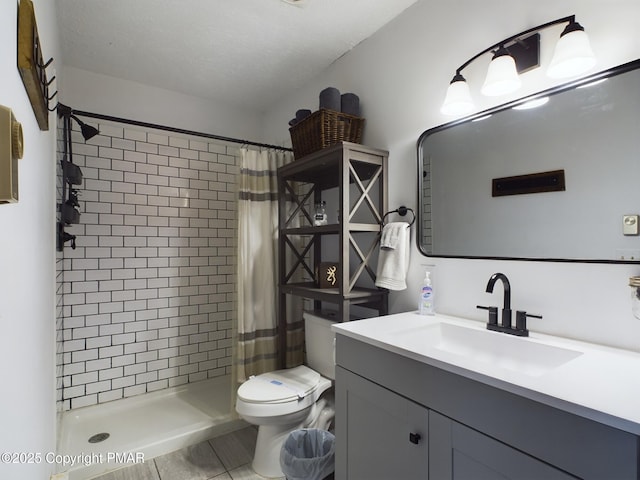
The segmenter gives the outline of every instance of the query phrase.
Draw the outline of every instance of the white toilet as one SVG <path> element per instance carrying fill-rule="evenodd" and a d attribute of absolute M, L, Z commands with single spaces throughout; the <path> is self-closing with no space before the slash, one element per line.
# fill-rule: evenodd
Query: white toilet
<path fill-rule="evenodd" d="M 290 432 L 300 428 L 314 428 L 327 429 L 334 416 L 333 403 L 329 393 L 321 395 L 331 387 L 335 372 L 334 353 L 334 335 L 330 328 L 333 321 L 305 312 L 304 316 L 307 366 L 303 365 L 294 368 L 265 373 L 251 378 L 241 385 L 237 391 L 236 410 L 244 420 L 259 427 L 252 467 L 255 472 L 264 477 L 284 477 L 279 461 L 281 447 Z"/>

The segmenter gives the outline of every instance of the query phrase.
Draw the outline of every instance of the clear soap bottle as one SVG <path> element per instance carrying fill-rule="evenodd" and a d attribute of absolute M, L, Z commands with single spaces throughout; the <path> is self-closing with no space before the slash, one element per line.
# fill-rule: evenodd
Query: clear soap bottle
<path fill-rule="evenodd" d="M 420 290 L 419 307 L 419 313 L 422 315 L 435 315 L 434 302 L 434 292 L 430 277 L 430 272 L 426 271 Z"/>

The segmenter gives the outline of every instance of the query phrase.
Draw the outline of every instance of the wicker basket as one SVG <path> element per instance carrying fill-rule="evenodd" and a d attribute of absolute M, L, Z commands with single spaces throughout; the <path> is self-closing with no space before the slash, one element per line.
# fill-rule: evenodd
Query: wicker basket
<path fill-rule="evenodd" d="M 355 143 L 361 143 L 365 119 L 363 118 L 327 109 L 320 109 L 289 129 L 294 153 L 296 159 L 343 141 Z"/>

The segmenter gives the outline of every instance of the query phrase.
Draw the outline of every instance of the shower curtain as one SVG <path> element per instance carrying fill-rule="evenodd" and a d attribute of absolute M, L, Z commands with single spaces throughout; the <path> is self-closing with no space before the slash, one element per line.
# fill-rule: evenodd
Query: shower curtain
<path fill-rule="evenodd" d="M 291 152 L 275 151 L 257 151 L 242 148 L 240 163 L 238 218 L 238 309 L 236 359 L 237 381 L 242 382 L 253 375 L 278 369 L 278 324 L 277 311 L 278 297 L 277 293 L 278 277 L 278 214 L 276 169 L 294 160 Z M 288 306 L 287 345 L 287 368 L 302 363 L 304 333 L 303 328 L 301 302 L 290 301 Z"/>

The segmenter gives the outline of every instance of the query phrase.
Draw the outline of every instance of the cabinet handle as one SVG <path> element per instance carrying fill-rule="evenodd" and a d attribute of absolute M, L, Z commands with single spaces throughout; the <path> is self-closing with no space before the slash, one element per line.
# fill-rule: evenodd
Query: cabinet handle
<path fill-rule="evenodd" d="M 418 445 L 421 439 L 421 435 L 417 433 L 410 433 L 409 436 L 409 441 L 414 444 Z"/>

